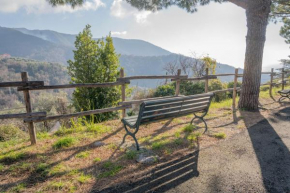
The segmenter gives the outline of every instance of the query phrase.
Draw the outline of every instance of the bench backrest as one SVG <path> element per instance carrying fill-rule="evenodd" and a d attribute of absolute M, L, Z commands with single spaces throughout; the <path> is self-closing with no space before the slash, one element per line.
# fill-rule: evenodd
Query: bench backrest
<path fill-rule="evenodd" d="M 143 102 L 140 106 L 140 108 L 139 115 L 137 120 L 137 124 L 147 123 L 156 121 L 169 118 L 173 118 L 182 116 L 195 113 L 195 112 L 208 111 L 209 106 L 212 98 L 215 95 L 212 93 L 205 93 L 207 94 L 202 94 L 186 96 L 176 97 L 168 99 L 163 99 L 147 101 Z"/>

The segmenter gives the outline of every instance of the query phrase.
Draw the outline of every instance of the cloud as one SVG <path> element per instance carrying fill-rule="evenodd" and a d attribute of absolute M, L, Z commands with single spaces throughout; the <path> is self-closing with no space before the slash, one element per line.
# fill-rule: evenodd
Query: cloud
<path fill-rule="evenodd" d="M 116 32 L 111 32 L 112 35 L 126 35 L 127 33 L 127 31 L 118 32 L 120 31 L 114 31 Z"/>
<path fill-rule="evenodd" d="M 96 10 L 101 7 L 105 7 L 105 4 L 100 0 L 89 0 L 85 2 L 82 6 L 74 8 L 75 9 L 72 8 L 68 5 L 54 7 L 50 6 L 46 0 L 0 0 L 0 12 L 8 13 L 12 13 L 16 12 L 21 9 L 25 9 L 27 13 L 35 13 L 39 14 L 48 13 L 63 13 L 67 12 L 71 13 L 79 11 L 83 11 Z"/>
<path fill-rule="evenodd" d="M 147 11 L 140 11 L 130 5 L 126 2 L 122 0 L 114 0 L 110 9 L 111 11 L 111 15 L 115 17 L 121 18 L 125 18 L 130 16 L 134 16 L 137 23 L 143 23 L 147 22 L 147 17 L 153 12 Z"/>

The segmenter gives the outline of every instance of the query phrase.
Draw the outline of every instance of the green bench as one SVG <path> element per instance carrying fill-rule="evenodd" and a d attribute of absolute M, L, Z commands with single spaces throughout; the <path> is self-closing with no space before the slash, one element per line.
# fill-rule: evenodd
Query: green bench
<path fill-rule="evenodd" d="M 166 119 L 174 118 L 184 116 L 190 114 L 195 115 L 191 121 L 191 125 L 194 119 L 198 118 L 204 122 L 205 126 L 205 133 L 207 130 L 207 124 L 203 118 L 207 114 L 211 100 L 214 95 L 213 93 L 205 93 L 207 94 L 202 94 L 187 96 L 175 97 L 164 99 L 155 100 L 151 100 L 143 102 L 140 106 L 139 113 L 137 116 L 126 117 L 121 120 L 125 127 L 126 133 L 123 139 L 123 143 L 125 142 L 125 138 L 129 135 L 134 139 L 136 144 L 137 150 L 139 150 L 139 145 L 137 140 L 136 135 L 139 130 L 139 126 L 141 125 L 150 123 Z M 199 116 L 195 114 L 200 112 L 203 113 Z"/>
<path fill-rule="evenodd" d="M 279 93 L 281 97 L 279 99 L 279 103 L 282 99 L 286 98 L 290 99 L 290 90 L 282 90 L 277 92 Z"/>

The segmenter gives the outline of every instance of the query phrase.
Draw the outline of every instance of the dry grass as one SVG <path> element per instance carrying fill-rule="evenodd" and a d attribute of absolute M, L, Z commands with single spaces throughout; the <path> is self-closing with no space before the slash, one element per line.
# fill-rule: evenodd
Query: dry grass
<path fill-rule="evenodd" d="M 138 132 L 137 137 L 141 145 L 152 151 L 161 158 L 159 163 L 157 162 L 152 165 L 142 165 L 135 162 L 136 155 L 136 151 L 126 151 L 120 147 L 125 132 L 119 120 L 111 121 L 94 126 L 86 125 L 81 128 L 75 127 L 73 132 L 65 129 L 52 136 L 45 133 L 38 134 L 38 146 L 30 146 L 28 140 L 12 140 L 0 143 L 0 192 L 54 192 L 58 191 L 65 192 L 89 192 L 93 190 L 98 190 L 124 182 L 134 180 L 144 175 L 153 168 L 162 163 L 193 152 L 198 147 L 201 149 L 215 144 L 219 140 L 215 134 L 220 134 L 218 138 L 228 138 L 242 131 L 246 128 L 244 121 L 247 117 L 242 117 L 239 111 L 233 113 L 229 108 L 232 102 L 228 100 L 219 104 L 213 103 L 208 114 L 205 118 L 208 124 L 209 128 L 208 134 L 202 134 L 204 130 L 204 125 L 196 119 L 195 126 L 188 126 L 193 116 L 187 116 L 176 119 L 172 121 L 164 121 L 142 126 Z M 261 101 L 263 108 L 260 113 L 265 116 L 270 113 L 272 109 L 281 108 L 281 104 L 275 102 L 271 99 L 262 97 Z M 106 145 L 99 147 L 94 146 L 94 141 L 103 141 Z M 254 113 L 250 115 L 253 123 L 259 121 L 257 116 Z M 129 136 L 126 141 L 134 142 Z M 237 118 L 236 123 L 232 120 L 235 115 Z M 278 100 L 278 95 L 274 97 Z"/>

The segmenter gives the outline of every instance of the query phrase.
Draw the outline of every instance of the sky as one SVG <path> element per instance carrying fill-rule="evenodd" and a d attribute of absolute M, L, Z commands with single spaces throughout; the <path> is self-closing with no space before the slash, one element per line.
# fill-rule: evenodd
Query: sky
<path fill-rule="evenodd" d="M 70 34 L 77 34 L 89 23 L 92 27 L 93 36 L 97 38 L 105 36 L 111 32 L 112 36 L 128 39 L 139 39 L 147 41 L 172 52 L 189 56 L 200 56 L 207 55 L 215 59 L 221 63 L 243 68 L 246 44 L 245 40 L 247 29 L 245 11 L 241 8 L 236 6 L 231 3 L 214 3 L 204 6 L 198 6 L 198 11 L 195 13 L 188 13 L 184 10 L 174 6 L 153 13 L 149 11 L 140 11 L 121 0 L 87 0 L 85 4 L 81 7 L 74 9 L 68 6 L 52 7 L 44 0 L 0 0 L 0 26 L 5 27 L 23 27 L 29 29 L 47 29 Z M 279 65 L 279 60 L 288 57 L 289 53 L 289 47 L 279 35 L 279 31 L 282 24 L 269 23 L 267 31 L 267 38 L 265 46 L 263 64 L 264 70 L 268 70 L 268 66 Z"/>

